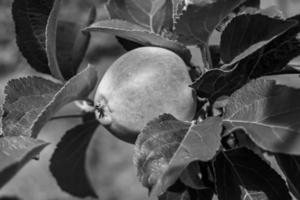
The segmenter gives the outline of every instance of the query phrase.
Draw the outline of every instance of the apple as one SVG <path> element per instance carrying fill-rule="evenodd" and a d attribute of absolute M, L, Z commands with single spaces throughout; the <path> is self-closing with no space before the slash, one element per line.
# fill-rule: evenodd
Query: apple
<path fill-rule="evenodd" d="M 126 142 L 134 143 L 142 128 L 152 119 L 164 113 L 169 113 L 178 119 L 188 121 L 193 119 L 196 109 L 196 99 L 193 89 L 188 86 L 192 83 L 189 75 L 188 68 L 181 58 L 176 54 L 169 50 L 157 47 L 141 47 L 128 52 L 123 55 L 114 62 L 105 73 L 97 88 L 94 99 L 96 116 L 99 121 L 107 130 L 120 139 Z"/>

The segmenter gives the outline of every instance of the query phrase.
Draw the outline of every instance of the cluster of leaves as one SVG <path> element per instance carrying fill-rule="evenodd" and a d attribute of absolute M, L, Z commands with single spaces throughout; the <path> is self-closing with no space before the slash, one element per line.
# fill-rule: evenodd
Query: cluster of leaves
<path fill-rule="evenodd" d="M 142 46 L 158 46 L 176 52 L 186 63 L 194 80 L 192 85 L 199 99 L 198 111 L 193 122 L 183 122 L 168 114 L 162 115 L 148 123 L 137 139 L 134 154 L 134 163 L 137 168 L 139 179 L 153 197 L 159 196 L 159 200 L 180 199 L 212 199 L 215 194 L 220 200 L 259 199 L 292 199 L 292 195 L 300 200 L 300 179 L 295 172 L 299 172 L 300 156 L 299 126 L 300 108 L 300 77 L 296 66 L 288 66 L 288 62 L 300 54 L 300 15 L 284 19 L 276 8 L 259 9 L 259 1 L 249 0 L 193 0 L 189 1 L 177 0 L 109 0 L 105 6 L 109 14 L 108 19 L 95 22 L 95 9 L 91 9 L 90 17 L 84 26 L 71 22 L 62 21 L 58 19 L 60 0 L 45 1 L 41 0 L 14 0 L 12 11 L 16 27 L 17 44 L 30 65 L 38 71 L 49 75 L 49 77 L 28 77 L 12 80 L 6 86 L 6 98 L 2 108 L 2 130 L 0 140 L 0 187 L 13 177 L 27 162 L 36 157 L 48 142 L 36 139 L 42 127 L 61 107 L 70 102 L 87 98 L 98 82 L 97 71 L 91 66 L 79 73 L 77 72 L 90 40 L 90 32 L 98 31 L 115 35 L 126 51 Z M 85 166 L 85 154 L 93 134 L 99 125 L 93 116 L 88 114 L 83 117 L 82 123 L 69 130 L 58 144 L 51 160 L 50 170 L 63 190 L 80 197 L 97 196 L 87 178 Z M 220 43 L 216 46 L 210 46 L 209 39 L 218 29 L 221 33 Z M 193 54 L 190 47 L 197 47 L 202 54 L 203 63 L 192 63 L 193 57 L 202 55 Z M 267 153 L 275 159 L 272 166 L 266 157 Z M 275 170 L 274 163 L 281 169 L 281 175 Z"/>

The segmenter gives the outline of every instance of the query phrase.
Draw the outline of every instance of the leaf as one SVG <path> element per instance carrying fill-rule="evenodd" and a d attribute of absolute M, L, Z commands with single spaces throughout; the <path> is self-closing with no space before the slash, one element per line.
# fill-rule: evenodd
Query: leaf
<path fill-rule="evenodd" d="M 42 128 L 53 115 L 61 108 L 65 105 L 73 101 L 78 100 L 86 99 L 91 92 L 97 84 L 98 78 L 96 69 L 95 69 L 91 65 L 84 70 L 69 80 L 65 84 L 55 95 L 49 103 L 45 106 L 36 119 L 28 131 L 32 137 L 36 137 Z"/>
<path fill-rule="evenodd" d="M 191 200 L 212 200 L 216 198 L 213 198 L 214 194 L 212 190 L 208 188 L 208 189 L 195 190 L 195 189 L 188 188 L 188 192 Z"/>
<path fill-rule="evenodd" d="M 91 121 L 76 126 L 72 129 L 68 130 L 61 140 L 57 145 L 57 147 L 50 161 L 50 170 L 57 182 L 61 189 L 75 196 L 83 198 L 88 196 L 97 198 L 97 195 L 93 189 L 86 173 L 86 151 L 89 145 L 91 139 L 95 131 L 99 125 L 99 121 Z"/>
<path fill-rule="evenodd" d="M 57 20 L 60 7 L 61 0 L 54 0 L 53 6 L 48 18 L 47 26 L 46 27 L 46 51 L 50 70 L 52 75 L 56 78 L 60 80 L 64 80 L 64 78 L 60 70 L 57 58 L 57 43 L 56 45 L 57 32 L 56 34 L 58 20 Z"/>
<path fill-rule="evenodd" d="M 213 198 L 213 194 L 212 190 L 208 189 L 200 190 L 196 190 L 188 188 L 188 189 L 181 193 L 173 192 L 169 192 L 169 191 L 165 193 L 159 197 L 159 200 L 212 200 Z"/>
<path fill-rule="evenodd" d="M 192 83 L 191 87 L 194 88 L 197 93 L 198 97 L 206 98 L 213 102 L 218 98 L 224 95 L 228 96 L 230 95 L 236 90 L 243 86 L 248 80 L 247 73 L 246 73 L 244 68 L 240 68 L 236 67 L 234 69 L 230 70 L 215 69 L 207 71 Z"/>
<path fill-rule="evenodd" d="M 50 70 L 48 66 L 48 62 L 47 57 L 45 50 L 45 36 L 44 32 L 46 27 L 48 16 L 51 10 L 53 4 L 53 0 L 46 1 L 36 0 L 14 0 L 12 6 L 12 11 L 13 19 L 15 24 L 16 40 L 18 46 L 23 55 L 31 66 L 38 71 L 43 73 L 50 74 Z"/>
<path fill-rule="evenodd" d="M 163 31 L 171 31 L 173 26 L 172 11 L 172 0 L 154 0 L 150 1 L 138 0 L 125 0 L 127 1 L 110 0 L 106 7 L 110 14 L 111 19 L 118 19 L 127 21 L 138 25 L 144 28 L 148 31 L 159 34 Z"/>
<path fill-rule="evenodd" d="M 187 166 L 181 174 L 180 179 L 183 184 L 191 188 L 199 190 L 200 189 L 206 188 L 206 187 L 201 179 L 203 176 L 201 173 L 201 169 L 198 162 L 192 162 Z"/>
<path fill-rule="evenodd" d="M 221 123 L 220 118 L 210 118 L 198 124 L 192 124 L 180 121 L 168 114 L 165 114 L 160 116 L 160 117 L 149 122 L 138 137 L 134 154 L 134 163 L 138 170 L 138 176 L 143 185 L 148 188 L 152 196 L 158 196 L 165 192 L 179 177 L 188 164 L 196 160 L 207 161 L 213 158 L 220 145 Z"/>
<path fill-rule="evenodd" d="M 185 191 L 182 193 L 170 192 L 168 191 L 166 192 L 157 199 L 160 200 L 191 200 L 189 195 L 187 191 Z"/>
<path fill-rule="evenodd" d="M 284 173 L 288 183 L 288 185 L 291 191 L 298 200 L 300 197 L 300 158 L 299 156 L 295 156 L 283 154 L 275 154 L 275 158 L 281 169 Z"/>
<path fill-rule="evenodd" d="M 258 77 L 258 75 L 266 74 L 267 73 L 278 72 L 284 68 L 290 61 L 300 55 L 300 39 L 296 37 L 300 30 L 300 15 L 289 18 L 287 20 L 294 20 L 298 21 L 298 25 L 291 28 L 283 34 L 276 38 L 264 47 L 263 54 L 260 59 L 258 64 L 256 67 L 256 71 L 254 71 L 252 77 Z"/>
<path fill-rule="evenodd" d="M 57 58 L 60 70 L 66 81 L 76 74 L 79 67 L 87 50 L 88 45 L 90 40 L 90 33 L 82 33 L 81 29 L 89 25 L 94 22 L 96 16 L 96 12 L 95 8 L 91 8 L 89 19 L 84 27 L 76 23 L 64 21 L 59 21 L 57 25 L 56 49 L 57 53 Z"/>
<path fill-rule="evenodd" d="M 150 32 L 146 29 L 136 24 L 131 23 L 127 21 L 119 20 L 104 20 L 96 22 L 89 27 L 84 30 L 89 31 L 98 31 L 111 34 L 130 40 L 146 46 L 157 46 L 169 49 L 181 55 L 184 59 L 189 60 L 191 56 L 187 48 L 182 44 L 172 40 L 170 40 L 157 34 Z"/>
<path fill-rule="evenodd" d="M 241 60 L 264 46 L 275 38 L 287 31 L 289 29 L 296 25 L 295 20 L 284 20 L 273 18 L 259 14 L 254 15 L 241 15 L 233 19 L 228 25 L 222 34 L 221 39 L 221 59 L 226 63 L 230 63 L 229 66 Z"/>
<path fill-rule="evenodd" d="M 292 199 L 283 179 L 272 168 L 253 152 L 245 148 L 241 148 L 219 153 L 214 162 L 214 166 L 216 177 L 216 188 L 219 200 L 238 200 L 242 199 L 261 200 L 280 200 L 284 199 L 287 200 Z"/>
<path fill-rule="evenodd" d="M 39 114 L 43 109 L 51 100 L 55 94 L 62 86 L 62 85 L 43 78 L 37 77 L 24 77 L 26 78 L 13 79 L 8 82 L 5 88 L 5 93 L 6 95 L 5 102 L 3 105 L 2 124 L 2 128 L 5 136 L 13 136 L 26 135 L 27 131 L 30 127 Z"/>
<path fill-rule="evenodd" d="M 132 41 L 130 40 L 129 40 L 116 36 L 116 38 L 119 43 L 123 48 L 124 49 L 127 51 L 130 51 L 137 48 L 142 47 L 144 46 L 140 44 Z"/>
<path fill-rule="evenodd" d="M 62 75 L 67 79 L 75 75 L 85 53 L 89 42 L 90 36 L 88 33 L 82 34 L 81 30 L 83 27 L 75 23 L 62 21 L 58 21 L 57 18 L 59 4 L 58 0 L 54 4 L 53 0 L 49 1 L 37 0 L 15 0 L 12 9 L 13 16 L 16 28 L 17 42 L 18 46 L 30 65 L 35 69 L 40 72 L 49 74 L 54 73 L 55 77 L 59 78 L 60 69 L 62 71 Z M 92 9 L 86 25 L 90 25 L 94 21 L 96 13 L 94 9 Z M 52 68 L 50 69 L 48 65 L 48 58 L 52 58 L 50 60 Z M 48 48 L 48 55 L 46 52 L 46 45 Z M 56 25 L 58 26 L 56 30 Z"/>
<path fill-rule="evenodd" d="M 0 137 L 0 161 L 1 159 L 0 166 L 0 188 L 4 186 L 27 162 L 31 161 L 33 157 L 39 154 L 48 144 L 43 141 L 27 137 L 21 136 L 8 136 L 6 137 Z"/>
<path fill-rule="evenodd" d="M 182 12 L 175 24 L 175 32 L 178 36 L 178 41 L 184 44 L 189 45 L 194 45 L 198 44 L 203 45 L 208 43 L 209 38 L 213 31 L 222 20 L 240 4 L 244 1 L 242 0 L 213 0 L 215 1 L 207 0 L 195 0 L 192 4 L 188 4 L 186 10 Z"/>
<path fill-rule="evenodd" d="M 266 77 L 251 81 L 246 85 L 234 93 L 229 99 L 227 106 L 225 107 L 224 122 L 225 126 L 230 129 L 229 127 L 238 127 L 243 128 L 252 140 L 261 148 L 272 152 L 292 154 L 300 155 L 300 150 L 299 141 L 300 143 L 299 131 L 300 103 L 299 105 L 300 93 L 299 87 L 300 85 L 300 80 L 299 75 L 290 75 L 285 78 L 293 78 L 294 83 L 289 85 L 287 80 L 284 86 L 280 81 L 276 82 L 279 78 L 275 76 Z"/>

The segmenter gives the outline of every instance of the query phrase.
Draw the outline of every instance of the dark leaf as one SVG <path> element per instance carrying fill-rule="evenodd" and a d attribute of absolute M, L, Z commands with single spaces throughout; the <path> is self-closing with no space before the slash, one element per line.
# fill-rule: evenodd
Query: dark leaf
<path fill-rule="evenodd" d="M 225 108 L 224 123 L 229 129 L 242 127 L 249 136 L 257 145 L 263 149 L 274 152 L 293 154 L 300 154 L 300 147 L 299 145 L 300 139 L 299 135 L 300 131 L 299 121 L 300 113 L 300 106 L 299 102 L 300 96 L 300 80 L 299 75 L 280 75 L 276 76 L 271 76 L 258 79 L 252 81 L 234 93 L 229 99 L 228 103 Z"/>
<path fill-rule="evenodd" d="M 159 195 L 165 192 L 179 177 L 188 164 L 196 160 L 207 161 L 213 158 L 220 145 L 221 123 L 220 118 L 210 118 L 198 124 L 192 124 L 180 121 L 173 117 L 172 115 L 165 114 L 147 124 L 147 125 L 142 131 L 137 140 L 134 155 L 134 163 L 138 170 L 138 176 L 143 185 L 148 188 L 153 196 Z"/>
<path fill-rule="evenodd" d="M 37 77 L 24 77 L 26 78 L 13 79 L 8 82 L 5 91 L 6 96 L 5 101 L 3 105 L 2 125 L 3 131 L 5 136 L 13 136 L 26 135 L 28 130 L 36 119 L 39 114 L 50 101 L 63 85 L 51 81 L 43 78 Z"/>
<path fill-rule="evenodd" d="M 185 44 L 190 45 L 201 44 L 199 45 L 207 44 L 210 36 L 213 31 L 220 22 L 241 3 L 244 1 L 242 0 L 218 0 L 214 1 L 204 0 L 195 0 L 192 4 L 188 4 L 186 10 L 180 15 L 176 21 L 175 27 L 175 31 L 178 36 L 178 41 L 179 41 Z"/>
<path fill-rule="evenodd" d="M 291 191 L 297 199 L 300 199 L 300 156 L 295 156 L 283 154 L 276 154 L 275 157 L 281 169 L 285 175 L 286 179 L 287 179 L 288 185 Z"/>
<path fill-rule="evenodd" d="M 185 168 L 180 177 L 181 182 L 185 185 L 191 188 L 199 190 L 200 189 L 206 188 L 206 187 L 202 181 L 202 175 L 200 170 L 200 166 L 198 162 L 192 162 Z"/>
<path fill-rule="evenodd" d="M 48 144 L 43 141 L 27 137 L 21 136 L 9 136 L 5 137 L 1 136 L 0 139 L 0 161 L 1 159 L 0 166 L 0 188 L 4 186 L 27 162 L 31 161 L 33 157 L 39 154 Z"/>
<path fill-rule="evenodd" d="M 196 189 L 188 188 L 188 192 L 191 200 L 213 200 L 213 198 L 214 194 L 212 190 L 208 188 L 209 189 L 194 190 Z"/>
<path fill-rule="evenodd" d="M 90 40 L 90 33 L 82 33 L 82 31 L 80 30 L 94 22 L 96 15 L 95 8 L 92 8 L 89 19 L 85 26 L 82 26 L 76 23 L 64 21 L 59 21 L 57 25 L 57 33 L 56 42 L 57 58 L 60 70 L 61 70 L 62 74 L 67 81 L 69 79 L 76 74 L 79 67 L 87 50 L 88 45 Z"/>
<path fill-rule="evenodd" d="M 189 188 L 188 189 L 181 193 L 177 192 L 167 192 L 160 196 L 159 199 L 160 200 L 212 200 L 213 198 L 213 194 L 212 190 L 208 189 L 198 190 L 196 190 Z"/>
<path fill-rule="evenodd" d="M 241 148 L 224 152 L 220 152 L 214 161 L 214 165 L 216 177 L 216 183 L 218 198 L 220 200 L 238 200 L 242 199 L 261 200 L 290 200 L 292 199 L 287 188 L 284 180 L 272 168 L 253 152 L 245 148 Z"/>
<path fill-rule="evenodd" d="M 125 39 L 121 37 L 116 36 L 116 38 L 121 45 L 126 51 L 130 51 L 137 48 L 144 46 L 136 42 L 134 42 L 130 40 Z"/>
<path fill-rule="evenodd" d="M 203 98 L 207 98 L 212 102 L 213 102 L 218 98 L 224 95 L 230 96 L 228 95 L 230 95 L 236 90 L 243 86 L 248 80 L 247 73 L 244 72 L 245 68 L 241 68 L 235 67 L 234 69 L 225 71 L 226 70 L 219 69 L 215 69 L 208 71 L 201 76 L 196 80 L 195 80 L 191 86 L 196 91 L 198 96 Z"/>
<path fill-rule="evenodd" d="M 151 32 L 160 34 L 164 31 L 170 32 L 173 26 L 172 9 L 172 0 L 156 0 L 152 1 L 134 0 L 118 1 L 120 0 L 110 0 L 107 5 L 107 8 L 110 14 L 111 19 L 116 19 L 125 20 L 129 22 L 137 24 L 142 27 Z"/>
<path fill-rule="evenodd" d="M 14 0 L 12 7 L 12 13 L 15 25 L 16 36 L 16 40 L 19 48 L 22 53 L 30 65 L 35 69 L 40 72 L 50 74 L 50 70 L 48 66 L 48 62 L 47 57 L 45 50 L 45 31 L 48 17 L 52 7 L 54 1 L 52 0 L 45 1 L 39 0 Z"/>
<path fill-rule="evenodd" d="M 295 21 L 277 19 L 268 17 L 260 14 L 254 15 L 241 15 L 233 19 L 226 28 L 222 34 L 221 39 L 221 59 L 226 63 L 231 63 L 230 65 L 239 61 L 253 53 L 259 49 L 264 46 L 272 40 L 285 32 L 292 27 L 296 25 Z"/>
<path fill-rule="evenodd" d="M 67 131 L 58 144 L 56 149 L 50 161 L 50 170 L 57 182 L 61 189 L 75 196 L 84 198 L 88 196 L 93 197 L 97 197 L 97 195 L 93 189 L 88 179 L 85 166 L 86 162 L 86 151 L 89 145 L 91 139 L 95 131 L 99 125 L 98 121 L 91 121 L 79 125 Z"/>
<path fill-rule="evenodd" d="M 91 25 L 91 26 L 85 29 L 88 31 L 98 31 L 107 33 L 115 35 L 132 41 L 138 43 L 142 45 L 151 46 L 157 46 L 172 50 L 180 55 L 186 60 L 189 60 L 191 56 L 187 48 L 182 44 L 176 41 L 167 39 L 167 38 L 154 33 L 150 32 L 146 29 L 136 24 L 131 23 L 127 21 L 119 20 L 102 20 L 104 21 L 99 21 Z"/>
<path fill-rule="evenodd" d="M 298 21 L 298 25 L 293 27 L 283 34 L 276 38 L 264 47 L 263 54 L 260 59 L 258 65 L 257 63 L 256 69 L 251 76 L 255 78 L 267 73 L 278 72 L 284 68 L 292 59 L 300 55 L 300 38 L 297 38 L 297 35 L 300 31 L 300 15 L 292 17 L 287 20 L 294 20 Z"/>
<path fill-rule="evenodd" d="M 220 58 L 220 47 L 216 45 L 212 45 L 210 46 L 209 47 L 210 52 L 212 63 L 214 68 L 218 68 L 220 64 L 221 59 Z"/>
<path fill-rule="evenodd" d="M 36 137 L 42 128 L 53 115 L 61 108 L 65 105 L 73 101 L 78 100 L 86 99 L 91 92 L 97 84 L 98 79 L 97 72 L 91 65 L 79 73 L 68 81 L 65 84 L 55 95 L 52 99 L 49 104 L 47 104 L 39 114 L 37 118 L 32 125 L 28 131 L 32 137 Z"/>

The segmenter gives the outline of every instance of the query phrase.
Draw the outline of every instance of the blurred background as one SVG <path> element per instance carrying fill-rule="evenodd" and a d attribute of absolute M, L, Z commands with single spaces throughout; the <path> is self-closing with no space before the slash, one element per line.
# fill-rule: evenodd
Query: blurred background
<path fill-rule="evenodd" d="M 132 159 L 133 146 L 125 143 L 113 137 L 103 129 L 99 128 L 93 138 L 90 150 L 93 160 L 93 167 L 90 174 L 91 181 L 101 200 L 140 200 L 147 199 L 147 190 L 141 186 L 136 177 L 136 172 L 133 166 Z M 40 138 L 52 143 L 41 152 L 40 161 L 33 161 L 26 165 L 5 187 L 0 190 L 0 196 L 16 196 L 23 200 L 65 200 L 78 199 L 62 191 L 57 185 L 48 168 L 49 160 L 57 142 L 66 131 L 79 123 L 79 119 L 66 119 L 49 122 L 40 133 Z M 0 0 L 0 104 L 4 99 L 4 88 L 7 81 L 13 78 L 30 75 L 40 75 L 29 66 L 18 50 L 15 42 L 14 27 L 11 14 L 11 6 L 12 0 Z M 90 63 L 97 65 L 101 77 L 114 60 L 125 52 L 117 42 L 115 38 L 109 35 L 97 33 L 92 35 L 91 42 L 85 59 L 82 65 L 83 67 Z M 98 18 L 105 16 L 105 11 L 101 6 L 104 0 L 63 0 L 63 8 L 60 17 L 74 22 L 83 21 L 88 16 L 88 11 L 93 4 L 97 5 Z M 300 12 L 300 0 L 262 0 L 262 8 L 274 5 L 280 6 L 285 16 L 291 16 Z M 73 103 L 64 107 L 57 115 L 79 112 L 77 108 Z"/>

